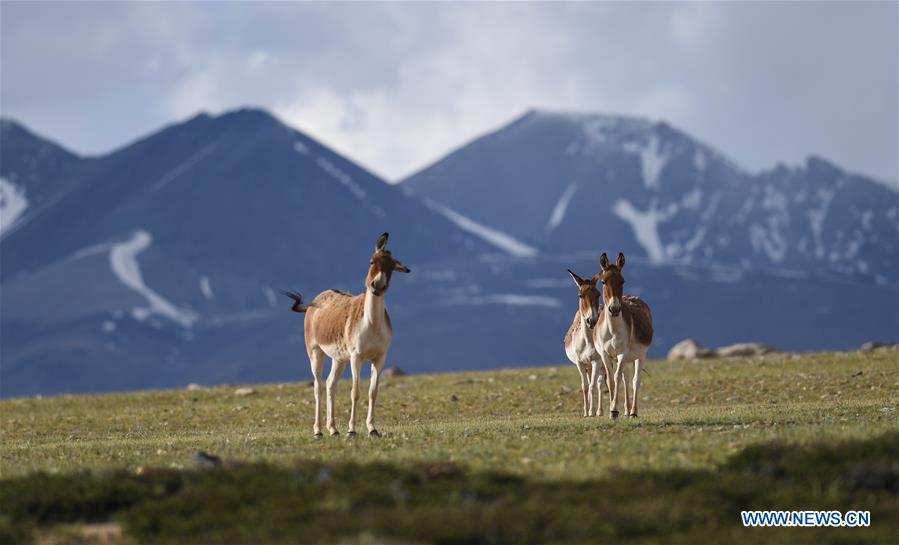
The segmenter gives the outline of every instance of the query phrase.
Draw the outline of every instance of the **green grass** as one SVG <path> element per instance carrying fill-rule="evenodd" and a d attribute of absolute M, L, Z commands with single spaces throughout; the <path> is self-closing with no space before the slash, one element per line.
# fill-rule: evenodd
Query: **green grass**
<path fill-rule="evenodd" d="M 372 537 L 410 542 L 501 542 L 688 541 L 713 536 L 720 541 L 883 541 L 897 528 L 896 451 L 899 440 L 899 363 L 896 351 L 869 355 L 828 354 L 694 362 L 650 362 L 641 386 L 640 419 L 582 418 L 578 374 L 570 364 L 551 368 L 386 378 L 377 401 L 381 439 L 312 438 L 312 389 L 305 383 L 257 386 L 258 395 L 237 398 L 232 388 L 0 401 L 0 457 L 4 491 L 0 512 L 0 536 L 23 537 L 37 528 L 89 521 L 120 520 L 133 539 L 153 541 L 296 541 L 296 536 L 314 536 L 323 543 Z M 870 509 L 875 523 L 866 530 L 742 530 L 738 511 L 750 505 L 755 508 Z M 243 465 L 207 473 L 186 472 L 197 449 Z M 348 381 L 342 381 L 338 394 L 339 428 L 345 432 L 348 415 Z M 449 479 L 430 479 L 428 467 L 452 461 Z M 846 485 L 873 471 L 874 490 Z M 323 470 L 340 477 L 326 485 L 315 480 Z M 48 491 L 26 503 L 27 490 Z M 410 490 L 397 496 L 396 485 Z M 54 496 L 56 488 L 73 492 Z M 137 468 L 157 468 L 136 475 Z M 364 431 L 364 410 L 358 428 Z"/>

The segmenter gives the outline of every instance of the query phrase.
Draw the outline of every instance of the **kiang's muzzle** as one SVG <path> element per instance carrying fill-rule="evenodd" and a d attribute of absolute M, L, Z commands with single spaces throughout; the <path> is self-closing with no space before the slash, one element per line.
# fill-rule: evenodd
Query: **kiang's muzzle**
<path fill-rule="evenodd" d="M 370 286 L 373 295 L 378 296 L 382 295 L 386 291 L 387 287 L 387 283 L 384 281 L 379 279 L 371 282 Z"/>

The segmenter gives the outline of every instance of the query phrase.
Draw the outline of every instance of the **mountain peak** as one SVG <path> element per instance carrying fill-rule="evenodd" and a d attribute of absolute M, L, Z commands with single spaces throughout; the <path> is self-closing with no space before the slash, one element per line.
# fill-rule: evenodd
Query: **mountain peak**
<path fill-rule="evenodd" d="M 183 121 L 170 125 L 158 133 L 151 134 L 146 138 L 152 138 L 157 135 L 163 133 L 168 129 L 180 130 L 185 129 L 197 129 L 208 128 L 214 130 L 225 128 L 234 128 L 247 132 L 270 129 L 285 126 L 282 122 L 264 109 L 256 107 L 242 107 L 215 114 L 204 110 Z"/>
<path fill-rule="evenodd" d="M 574 124 L 581 125 L 598 122 L 610 125 L 627 126 L 633 128 L 648 129 L 659 124 L 647 118 L 618 114 L 611 114 L 599 112 L 591 112 L 567 110 L 559 110 L 531 108 L 517 120 L 525 120 L 562 121 Z"/>
<path fill-rule="evenodd" d="M 226 111 L 212 118 L 216 120 L 222 121 L 248 123 L 269 124 L 284 125 L 281 121 L 269 112 L 261 107 L 255 107 L 246 106 L 235 109 Z"/>
<path fill-rule="evenodd" d="M 843 174 L 844 170 L 834 163 L 822 157 L 812 154 L 806 158 L 806 162 L 805 166 L 808 171 L 824 172 L 835 175 Z"/>
<path fill-rule="evenodd" d="M 0 117 L 0 135 L 2 135 L 3 145 L 7 152 L 10 152 L 12 146 L 16 146 L 14 150 L 16 154 L 20 154 L 24 150 L 23 146 L 36 150 L 38 149 L 47 150 L 55 150 L 67 157 L 73 158 L 78 156 L 76 154 L 49 138 L 36 134 L 19 121 L 8 117 Z"/>

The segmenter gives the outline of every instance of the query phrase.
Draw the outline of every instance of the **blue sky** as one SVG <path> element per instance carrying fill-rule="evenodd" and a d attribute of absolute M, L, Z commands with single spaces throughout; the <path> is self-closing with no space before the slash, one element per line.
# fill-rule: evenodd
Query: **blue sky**
<path fill-rule="evenodd" d="M 305 131 L 389 179 L 398 179 L 436 160 L 446 152 L 532 108 L 633 114 L 667 121 L 695 135 L 754 171 L 782 162 L 798 163 L 811 153 L 827 157 L 848 169 L 896 181 L 899 113 L 897 106 L 897 6 L 896 2 L 620 3 L 284 3 L 217 2 L 65 3 L 3 1 L 0 7 L 2 77 L 0 84 L 2 112 L 80 153 L 106 152 L 162 126 L 202 111 L 219 112 L 245 105 L 264 106 L 292 126 Z"/>

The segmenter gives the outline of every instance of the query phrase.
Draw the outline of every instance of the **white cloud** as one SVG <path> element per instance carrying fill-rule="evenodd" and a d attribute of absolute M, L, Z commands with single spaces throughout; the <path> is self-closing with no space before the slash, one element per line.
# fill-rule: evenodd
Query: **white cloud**
<path fill-rule="evenodd" d="M 856 169 L 895 179 L 897 99 L 896 4 L 714 3 L 234 3 L 5 3 L 2 22 L 2 111 L 80 151 L 102 152 L 201 110 L 217 112 L 249 104 L 268 108 L 288 122 L 388 178 L 402 177 L 474 137 L 504 123 L 531 107 L 625 113 L 667 120 L 718 147 L 750 168 L 761 168 L 782 160 L 797 162 L 813 151 Z"/>
<path fill-rule="evenodd" d="M 683 2 L 672 4 L 667 24 L 668 33 L 676 44 L 695 50 L 701 47 L 712 45 L 719 40 L 726 30 L 725 26 L 727 21 L 723 14 L 724 6 L 714 2 Z"/>

